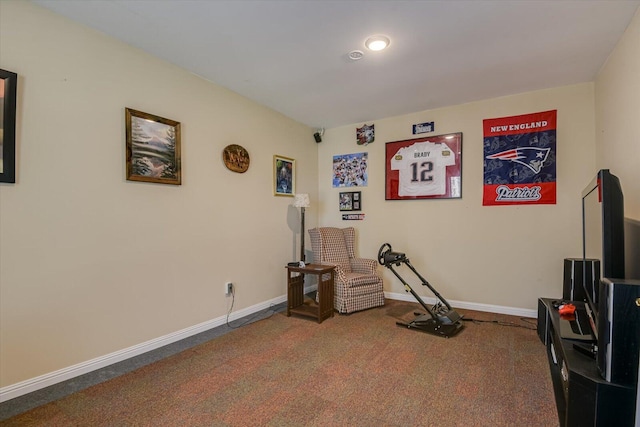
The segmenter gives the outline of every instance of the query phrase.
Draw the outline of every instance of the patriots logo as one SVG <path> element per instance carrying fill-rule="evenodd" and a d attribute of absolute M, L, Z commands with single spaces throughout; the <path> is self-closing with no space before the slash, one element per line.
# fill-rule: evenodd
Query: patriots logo
<path fill-rule="evenodd" d="M 374 129 L 375 124 L 369 125 L 364 124 L 362 128 L 356 128 L 357 144 L 360 145 L 367 145 L 370 143 L 374 142 L 375 136 L 375 127 Z"/>
<path fill-rule="evenodd" d="M 537 174 L 541 171 L 543 165 L 549 154 L 550 148 L 524 147 L 520 147 L 508 150 L 485 157 L 488 159 L 497 159 L 505 161 L 512 161 L 525 166 Z"/>

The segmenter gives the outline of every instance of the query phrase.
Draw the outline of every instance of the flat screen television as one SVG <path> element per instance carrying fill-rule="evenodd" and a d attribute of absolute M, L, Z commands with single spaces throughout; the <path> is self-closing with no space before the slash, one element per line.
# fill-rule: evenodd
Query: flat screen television
<path fill-rule="evenodd" d="M 625 279 L 625 247 L 624 238 L 625 230 L 624 207 L 624 199 L 619 179 L 607 169 L 602 169 L 582 192 L 582 207 L 583 265 L 585 269 L 583 273 L 583 284 L 586 297 L 585 304 L 594 335 L 597 339 L 599 286 L 602 277 L 621 279 Z M 587 262 L 587 260 L 597 260 L 600 262 Z"/>
<path fill-rule="evenodd" d="M 629 279 L 640 280 L 640 221 L 627 217 L 626 216 L 624 225 L 625 245 L 625 279 Z"/>

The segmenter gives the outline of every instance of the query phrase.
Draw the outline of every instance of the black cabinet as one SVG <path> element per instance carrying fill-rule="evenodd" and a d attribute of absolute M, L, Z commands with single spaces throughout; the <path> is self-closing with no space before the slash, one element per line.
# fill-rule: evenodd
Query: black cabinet
<path fill-rule="evenodd" d="M 560 426 L 567 427 L 608 426 L 634 426 L 636 403 L 636 386 L 624 385 L 608 382 L 599 373 L 595 359 L 584 350 L 584 343 L 578 340 L 562 338 L 561 332 L 561 320 L 557 310 L 553 306 L 552 299 L 539 298 L 538 303 L 538 334 L 542 342 L 546 345 L 557 408 Z M 584 305 L 579 302 L 573 302 L 579 311 L 584 311 Z"/>

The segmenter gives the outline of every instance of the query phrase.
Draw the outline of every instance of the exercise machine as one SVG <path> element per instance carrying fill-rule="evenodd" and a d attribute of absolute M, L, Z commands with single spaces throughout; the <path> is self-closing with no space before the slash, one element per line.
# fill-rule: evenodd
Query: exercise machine
<path fill-rule="evenodd" d="M 463 329 L 462 316 L 454 310 L 450 305 L 436 290 L 431 284 L 418 273 L 404 253 L 393 251 L 390 243 L 384 243 L 380 248 L 378 254 L 378 262 L 385 267 L 390 269 L 394 274 L 403 284 L 406 291 L 411 293 L 414 297 L 426 311 L 427 314 L 416 312 L 413 314 L 417 316 L 413 321 L 408 323 L 402 322 L 396 322 L 397 325 L 413 329 L 447 338 L 454 336 Z M 421 281 L 422 285 L 428 287 L 436 297 L 436 303 L 429 307 L 404 279 L 400 275 L 393 266 L 400 267 L 404 263 Z"/>

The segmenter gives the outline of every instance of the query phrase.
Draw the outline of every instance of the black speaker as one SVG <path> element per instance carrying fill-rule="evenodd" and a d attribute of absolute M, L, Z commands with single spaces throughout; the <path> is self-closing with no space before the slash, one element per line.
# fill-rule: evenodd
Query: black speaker
<path fill-rule="evenodd" d="M 549 325 L 550 319 L 548 314 L 548 310 L 542 299 L 538 299 L 537 329 L 537 333 L 539 338 L 541 342 L 547 345 L 548 334 L 549 330 Z"/>
<path fill-rule="evenodd" d="M 316 143 L 318 143 L 322 142 L 322 136 L 319 132 L 315 132 L 317 133 L 314 133 L 314 138 Z"/>
<path fill-rule="evenodd" d="M 598 281 L 599 277 L 599 267 L 600 261 L 595 259 L 587 259 L 585 263 L 582 258 L 566 258 L 564 261 L 563 299 L 563 300 L 584 301 L 586 297 L 583 282 L 584 275 L 586 270 L 586 275 L 587 283 L 593 282 L 594 276 Z"/>
<path fill-rule="evenodd" d="M 598 309 L 598 352 L 597 356 L 598 368 L 603 378 L 610 382 L 628 385 L 636 385 L 638 378 L 640 343 L 640 281 L 603 278 L 600 283 L 600 291 Z"/>

